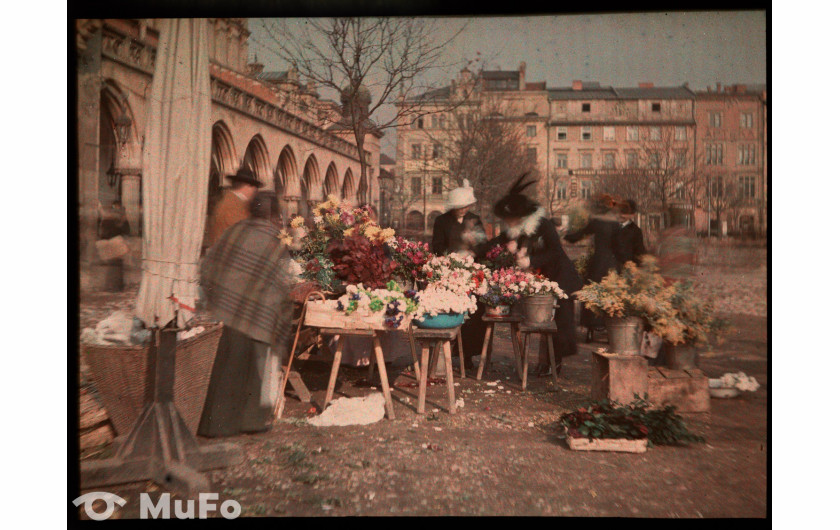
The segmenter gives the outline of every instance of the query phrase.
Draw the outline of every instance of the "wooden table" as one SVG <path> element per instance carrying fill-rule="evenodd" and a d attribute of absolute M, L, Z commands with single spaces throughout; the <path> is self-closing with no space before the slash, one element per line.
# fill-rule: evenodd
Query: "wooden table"
<path fill-rule="evenodd" d="M 540 335 L 541 340 L 546 341 L 548 350 L 552 377 L 555 384 L 558 384 L 557 374 L 552 336 L 559 333 L 554 319 L 547 322 L 536 324 L 523 323 L 519 325 L 519 331 L 523 336 L 523 343 L 521 351 L 522 361 L 522 371 L 521 375 L 523 392 L 527 388 L 528 356 L 528 348 L 530 335 L 535 333 Z"/>
<path fill-rule="evenodd" d="M 520 338 L 519 325 L 522 319 L 520 316 L 513 316 L 493 317 L 484 315 L 481 320 L 486 323 L 486 331 L 481 353 L 481 358 L 478 370 L 476 376 L 477 380 L 481 380 L 484 369 L 487 364 L 489 369 L 489 361 L 492 354 L 492 343 L 494 330 L 496 324 L 510 324 L 511 336 L 513 347 L 515 366 L 520 379 L 522 378 L 522 373 L 520 361 Z"/>
<path fill-rule="evenodd" d="M 389 419 L 394 419 L 395 415 L 389 385 L 380 338 L 380 331 L 368 329 L 326 328 L 321 328 L 319 332 L 323 335 L 338 336 L 337 348 L 334 357 L 324 404 L 324 410 L 331 400 L 341 362 L 342 350 L 344 343 L 344 337 L 348 335 L 369 337 L 373 339 L 373 348 L 370 354 L 370 368 L 372 372 L 374 363 L 378 366 L 382 391 L 385 401 L 386 412 Z"/>
<path fill-rule="evenodd" d="M 437 358 L 438 353 L 442 346 L 444 358 L 448 395 L 448 413 L 455 414 L 455 404 L 454 385 L 450 342 L 460 336 L 460 326 L 454 328 L 442 329 L 428 329 L 413 327 L 409 333 L 410 340 L 420 342 L 421 346 L 420 374 L 418 404 L 417 414 L 425 414 L 425 403 L 427 382 L 428 382 L 430 350 L 434 350 L 433 358 Z M 414 355 L 414 349 L 412 345 L 412 354 Z"/>

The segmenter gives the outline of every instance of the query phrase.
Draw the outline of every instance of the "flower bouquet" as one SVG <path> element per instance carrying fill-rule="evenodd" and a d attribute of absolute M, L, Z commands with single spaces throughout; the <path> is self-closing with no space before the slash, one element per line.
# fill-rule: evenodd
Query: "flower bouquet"
<path fill-rule="evenodd" d="M 479 296 L 485 293 L 488 287 L 487 278 L 489 271 L 485 266 L 475 262 L 471 256 L 452 253 L 446 256 L 432 257 L 422 268 L 421 279 L 419 283 L 431 284 L 435 283 L 444 285 L 455 292 L 463 292 Z"/>
<path fill-rule="evenodd" d="M 481 264 L 492 270 L 496 270 L 514 268 L 516 264 L 516 256 L 506 248 L 500 245 L 496 245 L 487 252 L 483 260 L 481 260 Z"/>
<path fill-rule="evenodd" d="M 374 317 L 378 319 L 383 319 L 386 329 L 397 329 L 403 327 L 405 315 L 413 314 L 416 310 L 418 305 L 414 296 L 405 296 L 395 281 L 389 281 L 384 289 L 368 289 L 361 284 L 348 286 L 345 294 L 338 299 L 336 309 L 348 315 L 356 314 L 362 317 Z"/>
<path fill-rule="evenodd" d="M 510 307 L 523 297 L 528 285 L 534 278 L 533 274 L 514 268 L 504 268 L 492 271 L 488 277 L 488 288 L 486 292 L 478 297 L 478 300 L 487 305 L 487 315 L 492 316 L 504 316 L 510 313 Z"/>
<path fill-rule="evenodd" d="M 398 265 L 393 274 L 400 281 L 411 284 L 419 279 L 424 278 L 423 267 L 433 256 L 430 251 L 428 243 L 411 241 L 402 237 L 396 237 L 389 240 L 386 245 L 386 251 L 391 259 Z"/>

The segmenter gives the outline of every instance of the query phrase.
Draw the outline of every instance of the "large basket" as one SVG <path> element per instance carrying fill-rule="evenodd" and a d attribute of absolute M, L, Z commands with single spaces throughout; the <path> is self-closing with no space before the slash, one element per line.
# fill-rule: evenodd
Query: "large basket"
<path fill-rule="evenodd" d="M 148 356 L 152 345 L 134 346 L 108 346 L 83 344 L 83 354 L 90 369 L 93 382 L 118 435 L 127 434 L 142 410 L 148 381 Z M 174 402 L 190 431 L 196 434 L 208 388 L 212 369 L 223 327 L 222 323 L 202 324 L 206 331 L 177 343 L 175 361 Z"/>

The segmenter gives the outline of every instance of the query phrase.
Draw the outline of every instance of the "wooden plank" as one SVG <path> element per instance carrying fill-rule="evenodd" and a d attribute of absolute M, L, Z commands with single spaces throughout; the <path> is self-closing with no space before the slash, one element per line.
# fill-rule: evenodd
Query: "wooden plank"
<path fill-rule="evenodd" d="M 650 367 L 648 371 L 648 378 L 651 379 L 660 379 L 658 380 L 664 379 L 664 377 L 656 367 Z"/>
<path fill-rule="evenodd" d="M 363 336 L 374 337 L 376 333 L 374 330 L 368 329 L 334 328 L 320 328 L 320 334 L 325 335 L 346 335 Z"/>
<path fill-rule="evenodd" d="M 414 338 L 418 340 L 445 340 L 450 341 L 455 339 L 461 326 L 455 328 L 439 329 L 414 328 L 412 331 Z"/>
<path fill-rule="evenodd" d="M 664 377 L 667 379 L 677 379 L 690 378 L 690 375 L 683 370 L 675 370 L 665 369 L 663 372 Z"/>
<path fill-rule="evenodd" d="M 80 448 L 85 449 L 98 446 L 110 442 L 115 436 L 110 424 L 105 424 L 95 429 L 81 434 L 80 435 Z"/>
<path fill-rule="evenodd" d="M 98 426 L 99 424 L 108 422 L 109 418 L 104 408 L 88 393 L 84 389 L 80 394 L 80 421 L 79 426 L 81 431 Z"/>
<path fill-rule="evenodd" d="M 673 405 L 678 412 L 708 412 L 710 408 L 710 399 L 708 385 L 708 380 L 705 376 L 699 377 L 691 377 L 674 378 L 664 378 L 660 379 L 650 378 L 648 392 L 648 400 L 658 406 Z"/>
<path fill-rule="evenodd" d="M 539 332 L 556 332 L 557 330 L 556 322 L 554 320 L 545 323 L 533 324 L 524 323 L 524 322 L 520 324 L 520 332 L 526 333 Z"/>
<path fill-rule="evenodd" d="M 686 370 L 690 377 L 705 377 L 705 374 L 698 368 L 694 368 L 692 369 Z"/>

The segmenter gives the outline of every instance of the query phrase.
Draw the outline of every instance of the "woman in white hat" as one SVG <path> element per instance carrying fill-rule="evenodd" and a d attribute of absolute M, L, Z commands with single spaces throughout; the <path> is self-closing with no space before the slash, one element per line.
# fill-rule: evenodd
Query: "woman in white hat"
<path fill-rule="evenodd" d="M 468 180 L 464 179 L 461 187 L 450 190 L 445 208 L 446 212 L 435 219 L 431 249 L 435 255 L 445 255 L 455 252 L 459 253 L 464 252 L 473 253 L 476 245 L 486 240 L 486 233 L 479 216 L 469 211 L 470 207 L 477 202 Z"/>

